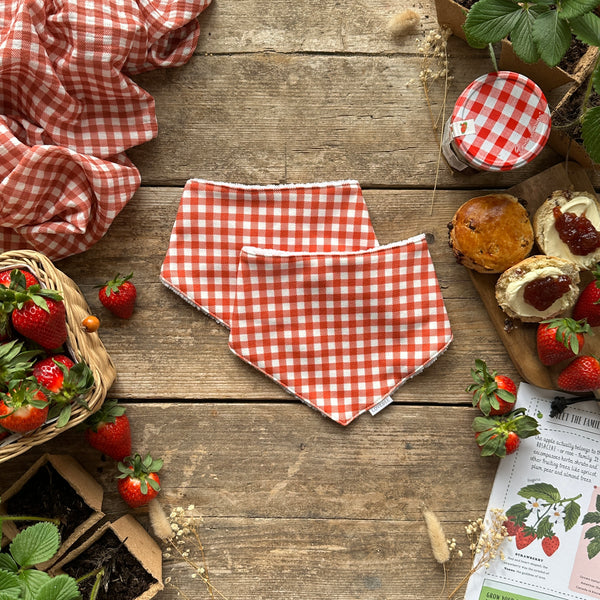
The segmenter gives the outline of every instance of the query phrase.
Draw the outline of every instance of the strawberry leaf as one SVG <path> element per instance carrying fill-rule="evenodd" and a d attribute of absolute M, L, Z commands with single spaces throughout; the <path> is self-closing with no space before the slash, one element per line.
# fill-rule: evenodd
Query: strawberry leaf
<path fill-rule="evenodd" d="M 509 508 L 506 512 L 506 516 L 513 518 L 513 519 L 517 525 L 522 525 L 530 514 L 531 512 L 526 506 L 526 502 L 522 502 L 514 505 Z"/>
<path fill-rule="evenodd" d="M 533 497 L 539 499 L 544 500 L 550 503 L 555 503 L 561 501 L 561 494 L 557 488 L 547 483 L 535 483 L 522 488 L 518 491 L 518 495 L 528 499 Z"/>
<path fill-rule="evenodd" d="M 154 479 L 150 478 L 149 478 L 146 480 L 148 485 L 155 491 L 159 491 L 160 489 L 160 485 Z"/>
<path fill-rule="evenodd" d="M 596 162 L 600 163 L 600 106 L 596 106 L 586 111 L 583 117 L 582 124 L 582 130 L 584 145 L 591 158 Z"/>
<path fill-rule="evenodd" d="M 564 520 L 564 526 L 566 532 L 576 525 L 581 513 L 581 509 L 578 503 L 571 501 L 564 508 L 565 515 Z"/>
<path fill-rule="evenodd" d="M 60 543 L 60 538 L 58 527 L 52 523 L 46 522 L 41 522 L 28 527 L 20 532 L 13 540 L 10 545 L 10 552 L 16 563 L 22 568 L 30 567 L 50 559 L 55 555 L 58 550 Z"/>
<path fill-rule="evenodd" d="M 567 22 L 559 18 L 557 10 L 551 10 L 540 15 L 535 21 L 533 28 L 533 37 L 541 56 L 542 60 L 552 67 L 556 66 L 565 54 L 571 43 L 571 30 Z"/>
<path fill-rule="evenodd" d="M 600 17 L 592 13 L 587 13 L 571 20 L 570 23 L 572 29 L 578 39 L 584 43 L 591 46 L 600 46 Z"/>

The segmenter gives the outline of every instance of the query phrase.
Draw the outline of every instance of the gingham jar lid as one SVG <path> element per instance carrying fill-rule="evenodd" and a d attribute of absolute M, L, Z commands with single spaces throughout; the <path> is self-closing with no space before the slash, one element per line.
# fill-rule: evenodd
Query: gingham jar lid
<path fill-rule="evenodd" d="M 470 84 L 459 97 L 452 113 L 450 129 L 455 150 L 465 161 L 477 169 L 489 171 L 506 171 L 523 166 L 539 154 L 547 142 L 551 128 L 551 116 L 546 99 L 542 91 L 533 81 L 519 73 L 508 71 L 500 71 L 481 76 Z"/>

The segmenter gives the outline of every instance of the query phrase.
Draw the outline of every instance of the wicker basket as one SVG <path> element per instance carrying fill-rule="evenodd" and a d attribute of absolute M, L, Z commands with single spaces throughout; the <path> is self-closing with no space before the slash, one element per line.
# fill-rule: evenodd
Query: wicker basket
<path fill-rule="evenodd" d="M 36 430 L 18 437 L 10 436 L 0 447 L 0 463 L 21 454 L 36 445 L 42 444 L 64 431 L 80 423 L 101 407 L 106 395 L 116 376 L 116 370 L 97 333 L 86 332 L 81 325 L 83 319 L 90 314 L 90 309 L 78 286 L 68 277 L 54 266 L 48 258 L 38 252 L 26 250 L 18 250 L 0 254 L 0 270 L 16 268 L 26 268 L 38 278 L 42 287 L 56 290 L 63 296 L 66 312 L 68 335 L 66 346 L 76 361 L 84 360 L 93 372 L 95 385 L 86 398 L 90 411 L 77 404 L 73 405 L 71 418 L 64 427 L 57 429 L 54 422 L 45 424 Z"/>

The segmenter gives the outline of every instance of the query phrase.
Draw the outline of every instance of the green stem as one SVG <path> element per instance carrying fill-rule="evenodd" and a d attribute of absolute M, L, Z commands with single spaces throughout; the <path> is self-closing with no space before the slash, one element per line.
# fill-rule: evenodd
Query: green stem
<path fill-rule="evenodd" d="M 497 62 L 494 50 L 492 45 L 491 42 L 488 46 L 489 51 L 492 62 L 494 67 L 494 71 L 497 72 L 499 71 Z"/>
<path fill-rule="evenodd" d="M 96 579 L 93 586 L 91 591 L 89 600 L 96 600 L 99 592 L 102 576 L 103 578 L 104 572 L 104 568 L 100 569 L 96 575 Z"/>
<path fill-rule="evenodd" d="M 80 583 L 92 577 L 97 577 L 99 573 L 104 574 L 104 567 L 100 567 L 88 573 L 83 575 L 77 579 L 76 578 L 76 583 Z"/>
<path fill-rule="evenodd" d="M 6 521 L 36 521 L 49 522 L 59 526 L 61 522 L 59 518 L 36 517 L 24 516 L 0 516 L 0 523 Z"/>
<path fill-rule="evenodd" d="M 593 84 L 594 74 L 599 65 L 600 59 L 600 54 L 596 59 L 595 63 L 590 75 L 588 83 L 582 103 L 581 110 L 580 121 L 586 111 L 586 108 L 593 89 Z"/>

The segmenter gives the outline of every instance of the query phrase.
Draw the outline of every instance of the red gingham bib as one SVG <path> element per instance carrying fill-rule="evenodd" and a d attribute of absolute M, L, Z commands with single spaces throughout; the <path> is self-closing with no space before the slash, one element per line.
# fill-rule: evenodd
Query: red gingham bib
<path fill-rule="evenodd" d="M 310 253 L 289 253 L 246 247 L 241 252 L 237 283 L 236 303 L 232 318 L 229 344 L 233 352 L 282 385 L 297 397 L 344 426 L 364 411 L 388 402 L 393 391 L 430 364 L 447 348 L 452 338 L 449 321 L 424 234 L 402 242 L 356 252 Z"/>
<path fill-rule="evenodd" d="M 359 185 L 355 181 L 273 186 L 248 186 L 193 179 L 186 184 L 170 239 L 169 247 L 161 271 L 161 279 L 165 285 L 225 326 L 231 326 L 239 255 L 243 246 L 252 245 L 283 251 L 323 252 L 371 248 L 378 244 Z"/>
<path fill-rule="evenodd" d="M 85 250 L 98 240 L 139 185 L 139 173 L 124 154 L 124 150 L 153 138 L 157 132 L 153 98 L 130 79 L 130 75 L 157 67 L 180 66 L 191 57 L 198 41 L 199 25 L 196 17 L 211 0 L 106 0 L 91 2 L 80 0 L 5 0 L 0 5 L 0 143 L 3 153 L 0 165 L 0 250 L 32 247 L 56 259 Z"/>

